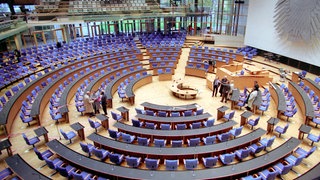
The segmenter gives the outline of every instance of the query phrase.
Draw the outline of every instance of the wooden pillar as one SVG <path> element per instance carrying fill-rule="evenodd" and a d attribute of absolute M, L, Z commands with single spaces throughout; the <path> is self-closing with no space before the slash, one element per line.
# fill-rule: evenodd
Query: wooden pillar
<path fill-rule="evenodd" d="M 17 34 L 14 36 L 15 46 L 16 44 L 16 49 L 20 50 L 22 47 L 21 34 Z"/>

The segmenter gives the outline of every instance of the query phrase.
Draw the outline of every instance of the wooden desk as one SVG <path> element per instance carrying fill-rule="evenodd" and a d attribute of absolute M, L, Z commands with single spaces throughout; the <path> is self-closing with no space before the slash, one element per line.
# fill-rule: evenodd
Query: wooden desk
<path fill-rule="evenodd" d="M 306 126 L 309 122 L 309 120 L 313 119 L 315 114 L 313 105 L 307 93 L 295 83 L 290 81 L 288 86 L 289 90 L 292 94 L 294 96 L 295 100 L 299 106 L 302 111 L 303 116 L 305 116 L 305 122 Z"/>
<path fill-rule="evenodd" d="M 199 68 L 187 66 L 185 68 L 185 75 L 193 76 L 202 78 L 206 78 L 206 69 L 202 68 Z"/>
<path fill-rule="evenodd" d="M 48 133 L 47 129 L 44 127 L 40 127 L 34 130 L 34 131 L 37 136 L 37 137 L 44 136 L 44 138 L 45 142 L 49 142 Z"/>
<path fill-rule="evenodd" d="M 236 88 L 237 89 L 233 89 L 232 92 L 232 94 L 230 99 L 231 103 L 231 110 L 233 110 L 235 105 L 238 103 L 240 96 L 240 90 Z"/>
<path fill-rule="evenodd" d="M 292 82 L 298 83 L 300 80 L 299 76 L 299 72 L 292 72 L 292 80 L 291 78 Z"/>
<path fill-rule="evenodd" d="M 319 176 L 320 168 L 320 162 L 312 168 L 310 169 L 306 172 L 295 179 L 296 180 L 309 180 L 313 179 L 314 180 L 319 179 L 320 175 Z"/>
<path fill-rule="evenodd" d="M 7 152 L 8 156 L 12 156 L 12 152 L 11 147 L 12 145 L 10 141 L 8 140 L 10 139 L 7 139 L 0 141 L 0 152 L 5 149 L 7 150 Z"/>
<path fill-rule="evenodd" d="M 233 128 L 237 123 L 232 120 L 209 127 L 205 127 L 197 129 L 175 130 L 167 130 L 151 129 L 140 127 L 136 127 L 126 124 L 118 122 L 114 124 L 114 127 L 118 128 L 118 131 L 121 132 L 141 137 L 146 137 L 150 138 L 150 143 L 151 141 L 152 143 L 155 138 L 160 139 L 165 139 L 167 140 L 167 144 L 170 144 L 171 139 L 172 140 L 183 140 L 184 143 L 187 143 L 187 139 L 192 138 L 201 137 L 199 138 L 220 134 L 226 132 L 227 132 Z"/>
<path fill-rule="evenodd" d="M 173 95 L 179 98 L 188 99 L 195 99 L 197 94 L 198 94 L 198 89 L 195 87 L 191 86 L 183 81 L 184 80 L 174 80 L 172 86 L 171 84 L 170 90 L 172 91 Z"/>
<path fill-rule="evenodd" d="M 310 130 L 311 132 L 311 127 L 304 124 L 302 124 L 299 129 L 298 139 L 302 139 L 300 140 L 304 139 L 304 134 L 309 134 Z"/>
<path fill-rule="evenodd" d="M 275 126 L 279 121 L 279 119 L 277 118 L 271 117 L 267 122 L 268 126 L 267 124 L 267 134 L 270 133 L 272 133 L 274 128 L 274 124 Z"/>
<path fill-rule="evenodd" d="M 51 179 L 47 177 L 38 171 L 27 163 L 19 154 L 16 154 L 12 156 L 5 159 L 5 161 L 10 168 L 19 178 L 29 180 L 38 179 L 49 180 Z"/>
<path fill-rule="evenodd" d="M 247 123 L 247 119 L 251 116 L 252 116 L 253 113 L 249 111 L 247 111 L 243 112 L 240 116 L 241 116 L 240 122 L 240 126 L 242 126 L 246 124 Z"/>
<path fill-rule="evenodd" d="M 217 109 L 217 120 L 222 119 L 220 118 L 224 118 L 222 117 L 226 114 L 225 113 L 229 108 L 226 106 L 221 106 L 221 107 Z"/>
<path fill-rule="evenodd" d="M 121 115 L 122 116 L 124 120 L 129 121 L 129 109 L 125 108 L 127 107 L 122 106 L 116 109 L 119 111 L 120 111 Z"/>
<path fill-rule="evenodd" d="M 269 83 L 269 91 L 271 95 L 271 96 L 275 102 L 277 106 L 277 118 L 281 118 L 281 115 L 285 112 L 286 108 L 286 102 L 284 94 L 281 89 L 277 85 L 273 83 Z"/>
<path fill-rule="evenodd" d="M 181 116 L 183 112 L 188 110 L 192 110 L 194 113 L 197 109 L 201 107 L 199 105 L 195 103 L 191 104 L 177 106 L 173 106 L 161 105 L 155 104 L 148 102 L 144 102 L 140 105 L 144 107 L 144 110 L 151 110 L 157 113 L 159 111 L 164 111 L 168 113 L 169 114 L 171 114 L 171 112 L 180 112 L 180 114 Z"/>
<path fill-rule="evenodd" d="M 85 140 L 84 127 L 83 125 L 78 122 L 75 123 L 70 125 L 70 127 L 76 131 L 77 131 L 78 135 L 79 136 L 81 140 Z"/>
<path fill-rule="evenodd" d="M 129 99 L 130 104 L 133 105 L 135 104 L 135 96 L 134 91 L 139 88 L 147 84 L 153 83 L 152 82 L 152 75 L 149 74 L 145 76 L 141 76 L 140 78 L 135 78 L 132 82 L 131 80 L 127 86 L 126 85 L 125 92 L 126 94 Z"/>
<path fill-rule="evenodd" d="M 109 118 L 110 117 L 101 114 L 97 114 L 96 117 L 97 119 L 101 121 L 101 125 L 106 129 L 109 129 L 109 120 L 108 122 Z"/>

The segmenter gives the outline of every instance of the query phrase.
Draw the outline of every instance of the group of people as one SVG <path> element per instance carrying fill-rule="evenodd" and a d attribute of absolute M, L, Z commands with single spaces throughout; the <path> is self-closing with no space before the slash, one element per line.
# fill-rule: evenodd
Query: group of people
<path fill-rule="evenodd" d="M 222 98 L 220 102 L 224 102 L 227 103 L 227 100 L 230 99 L 230 98 L 232 94 L 232 90 L 234 89 L 234 85 L 233 80 L 229 81 L 225 75 L 221 80 L 220 80 L 218 76 L 216 76 L 213 82 L 213 86 L 212 97 L 216 97 L 219 89 L 220 97 L 223 97 Z M 253 89 L 249 94 L 247 97 L 246 102 L 244 102 L 248 105 L 245 108 L 250 111 L 251 111 L 253 102 L 258 95 L 259 90 L 259 86 L 257 81 L 254 81 L 254 85 Z"/>
<path fill-rule="evenodd" d="M 100 93 L 98 90 L 93 93 L 92 93 L 89 91 L 88 90 L 84 96 L 84 105 L 85 109 L 84 113 L 88 113 L 90 117 L 95 116 L 93 115 L 98 114 L 100 113 L 101 105 L 105 116 L 106 114 L 107 116 L 107 99 L 103 91 Z"/>
<path fill-rule="evenodd" d="M 220 80 L 218 76 L 217 75 L 213 82 L 213 88 L 212 97 L 215 96 L 216 98 L 218 90 L 219 89 L 220 97 L 222 97 L 221 101 L 219 102 L 223 102 L 224 100 L 225 104 L 229 98 L 230 95 L 231 97 L 232 91 L 234 88 L 233 80 L 229 81 L 225 75 L 221 80 Z M 219 88 L 220 87 L 220 90 Z"/>

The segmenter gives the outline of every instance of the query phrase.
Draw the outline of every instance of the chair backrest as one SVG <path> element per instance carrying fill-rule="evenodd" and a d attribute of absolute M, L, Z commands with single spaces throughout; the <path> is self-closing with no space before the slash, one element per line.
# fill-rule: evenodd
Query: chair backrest
<path fill-rule="evenodd" d="M 131 137 L 132 137 L 130 134 L 122 133 L 122 140 L 128 143 L 131 143 L 132 141 Z"/>
<path fill-rule="evenodd" d="M 25 134 L 26 133 L 22 133 L 22 135 L 25 141 L 29 146 L 30 144 L 29 140 Z"/>
<path fill-rule="evenodd" d="M 39 159 L 43 161 L 44 159 L 41 153 L 41 151 L 40 153 L 36 147 L 33 148 L 33 149 L 38 158 Z"/>
<path fill-rule="evenodd" d="M 196 115 L 200 115 L 203 114 L 204 109 L 197 109 L 196 114 Z"/>
<path fill-rule="evenodd" d="M 248 148 L 246 149 L 241 149 L 241 158 L 245 158 L 249 156 L 251 151 L 252 150 Z"/>
<path fill-rule="evenodd" d="M 172 140 L 171 142 L 171 146 L 174 147 L 182 147 L 183 140 L 182 142 L 182 140 Z"/>
<path fill-rule="evenodd" d="M 206 139 L 205 142 L 206 146 L 208 144 L 214 144 L 216 137 L 215 135 L 211 136 L 208 136 L 204 139 Z"/>
<path fill-rule="evenodd" d="M 200 138 L 193 138 L 189 139 L 189 146 L 198 146 L 200 142 Z"/>
<path fill-rule="evenodd" d="M 215 119 L 208 119 L 205 124 L 205 126 L 210 127 L 214 125 L 214 123 Z"/>
<path fill-rule="evenodd" d="M 225 157 L 223 161 L 225 163 L 223 164 L 228 164 L 232 162 L 235 157 L 235 154 L 233 153 L 231 154 L 224 154 L 224 158 Z"/>
<path fill-rule="evenodd" d="M 140 163 L 140 159 L 136 157 L 131 157 L 127 156 L 126 159 L 127 165 L 131 167 L 138 167 Z"/>
<path fill-rule="evenodd" d="M 142 110 L 137 108 L 135 108 L 137 114 L 144 114 Z"/>
<path fill-rule="evenodd" d="M 118 138 L 118 134 L 117 136 L 118 132 L 114 130 L 108 129 L 108 130 L 110 137 L 117 139 Z"/>
<path fill-rule="evenodd" d="M 60 132 L 67 141 L 68 139 L 67 134 L 61 129 L 60 128 Z"/>
<path fill-rule="evenodd" d="M 93 121 L 89 118 L 88 119 L 89 123 L 92 128 L 95 128 L 95 125 Z"/>
<path fill-rule="evenodd" d="M 313 146 L 309 151 L 306 156 L 306 158 L 312 154 L 317 148 L 316 146 Z"/>
<path fill-rule="evenodd" d="M 161 117 L 166 117 L 167 115 L 168 114 L 164 111 L 158 111 L 158 116 Z"/>
<path fill-rule="evenodd" d="M 243 127 L 244 126 L 241 126 L 235 129 L 234 137 L 235 136 L 237 136 L 241 134 Z"/>
<path fill-rule="evenodd" d="M 112 117 L 112 118 L 116 120 L 117 118 L 117 114 L 111 111 Z"/>
<path fill-rule="evenodd" d="M 170 130 L 171 129 L 170 124 L 161 124 L 160 128 L 161 126 L 161 130 Z"/>
<path fill-rule="evenodd" d="M 179 117 L 180 115 L 180 113 L 178 112 L 172 112 L 171 115 L 173 117 Z"/>
<path fill-rule="evenodd" d="M 257 125 L 259 123 L 260 117 L 259 115 L 254 121 L 254 125 Z"/>
<path fill-rule="evenodd" d="M 120 164 L 122 160 L 121 158 L 120 160 L 121 155 L 120 154 L 112 153 L 114 154 L 109 154 L 110 161 L 116 164 Z"/>
<path fill-rule="evenodd" d="M 138 143 L 140 145 L 144 146 L 148 146 L 149 142 L 149 139 L 147 138 L 141 137 L 137 137 Z"/>
<path fill-rule="evenodd" d="M 146 110 L 146 115 L 154 116 L 154 111 L 150 110 Z"/>
<path fill-rule="evenodd" d="M 154 143 L 156 147 L 164 147 L 165 145 L 165 140 L 163 139 L 154 139 Z"/>
<path fill-rule="evenodd" d="M 140 121 L 135 119 L 132 119 L 132 123 L 134 127 L 140 127 L 141 125 Z"/>
<path fill-rule="evenodd" d="M 93 152 L 95 156 L 101 159 L 104 158 L 104 153 L 103 155 L 104 150 L 96 148 L 93 148 Z M 108 152 L 107 155 L 109 154 Z"/>
<path fill-rule="evenodd" d="M 157 169 L 159 164 L 159 160 L 157 159 L 151 159 L 147 158 L 145 159 L 146 167 L 149 169 L 153 169 L 153 170 Z"/>
<path fill-rule="evenodd" d="M 176 124 L 176 129 L 178 130 L 182 130 L 186 129 L 186 124 Z"/>
<path fill-rule="evenodd" d="M 267 147 L 271 147 L 276 137 L 277 136 L 274 136 L 269 139 L 268 140 L 266 146 Z"/>
<path fill-rule="evenodd" d="M 146 128 L 153 129 L 155 129 L 155 124 L 154 123 L 146 122 L 145 123 Z"/>
<path fill-rule="evenodd" d="M 184 116 L 191 116 L 192 114 L 192 110 L 188 110 L 184 111 Z"/>
<path fill-rule="evenodd" d="M 287 133 L 286 132 L 289 126 L 289 123 L 287 123 L 283 129 L 283 133 Z"/>
<path fill-rule="evenodd" d="M 178 166 L 178 162 L 180 161 L 177 160 L 165 160 L 166 170 L 176 170 Z"/>
<path fill-rule="evenodd" d="M 192 169 L 196 168 L 198 164 L 198 159 L 184 159 L 185 167 L 185 168 L 189 170 Z"/>
<path fill-rule="evenodd" d="M 90 151 L 87 144 L 85 144 L 81 142 L 80 143 L 81 148 L 84 152 L 89 153 Z"/>
<path fill-rule="evenodd" d="M 201 124 L 201 122 L 196 122 L 192 123 L 192 127 L 191 125 L 192 129 L 195 129 L 200 128 Z"/>
<path fill-rule="evenodd" d="M 219 158 L 215 156 L 213 157 L 207 157 L 202 159 L 205 167 L 208 168 L 216 165 L 218 159 Z"/>

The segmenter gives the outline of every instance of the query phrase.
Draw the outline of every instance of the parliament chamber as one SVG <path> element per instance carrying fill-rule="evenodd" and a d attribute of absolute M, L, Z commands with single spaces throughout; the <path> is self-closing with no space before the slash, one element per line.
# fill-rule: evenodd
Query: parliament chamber
<path fill-rule="evenodd" d="M 271 55 L 265 56 L 262 49 L 249 46 L 242 40 L 241 44 L 235 44 L 235 36 L 242 36 L 241 13 L 230 12 L 235 18 L 230 31 L 219 17 L 224 18 L 222 8 L 226 6 L 245 11 L 250 5 L 251 0 L 241 1 L 220 0 L 216 2 L 137 0 L 63 0 L 59 1 L 45 0 L 24 2 L 16 0 L 8 3 L 0 1 L 2 8 L 20 8 L 21 13 L 11 14 L 10 21 L 5 15 L 1 20 L 1 46 L 0 67 L 0 138 L 0 179 L 209 179 L 319 179 L 320 157 L 319 145 L 320 101 L 320 81 L 318 64 L 309 65 L 309 72 L 302 65 L 298 67 L 291 64 L 275 60 Z M 221 84 L 216 95 L 213 88 L 218 77 Z M 254 89 L 258 88 L 256 96 L 251 99 Z M 32 12 L 24 10 L 24 6 L 33 8 Z"/>

